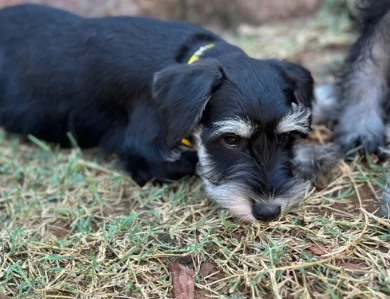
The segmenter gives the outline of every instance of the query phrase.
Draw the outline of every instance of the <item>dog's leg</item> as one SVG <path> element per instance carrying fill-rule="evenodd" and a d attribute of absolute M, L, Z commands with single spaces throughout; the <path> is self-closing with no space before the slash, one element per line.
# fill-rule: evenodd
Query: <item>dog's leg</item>
<path fill-rule="evenodd" d="M 340 103 L 338 100 L 337 87 L 332 83 L 328 83 L 326 84 L 316 85 L 314 92 L 315 96 L 315 101 L 313 102 L 312 115 L 312 124 L 315 125 L 327 124 L 328 122 L 337 120 L 340 108 Z"/>
<path fill-rule="evenodd" d="M 151 181 L 158 184 L 180 179 L 186 176 L 190 176 L 195 174 L 197 159 L 196 152 L 183 152 L 179 160 L 170 162 L 171 161 L 148 161 L 138 153 L 139 154 L 130 154 L 122 155 L 122 159 L 123 168 L 130 173 L 132 178 L 138 185 L 142 186 Z"/>
<path fill-rule="evenodd" d="M 140 103 L 133 110 L 125 127 L 105 139 L 101 146 L 109 151 L 119 152 L 121 160 L 122 168 L 129 172 L 134 180 L 141 186 L 150 181 L 158 183 L 166 182 L 179 179 L 185 176 L 195 174 L 196 165 L 198 161 L 196 151 L 191 150 L 187 151 L 180 149 L 172 149 L 167 146 L 164 133 L 161 127 L 160 119 L 157 111 L 151 106 Z"/>
<path fill-rule="evenodd" d="M 366 27 L 362 35 L 352 48 L 348 59 L 346 72 L 341 81 L 341 99 L 342 111 L 339 117 L 339 123 L 335 130 L 336 137 L 344 152 L 346 152 L 360 145 L 364 151 L 376 152 L 384 141 L 384 119 L 383 103 L 386 98 L 388 91 L 387 76 L 389 69 L 388 47 L 387 46 L 390 42 L 389 29 L 390 31 L 390 13 L 387 13 L 374 25 Z"/>

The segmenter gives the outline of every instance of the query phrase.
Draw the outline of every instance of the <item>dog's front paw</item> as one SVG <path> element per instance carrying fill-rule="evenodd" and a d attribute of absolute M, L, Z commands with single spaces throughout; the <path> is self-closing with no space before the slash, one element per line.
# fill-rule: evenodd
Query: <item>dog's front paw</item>
<path fill-rule="evenodd" d="M 141 187 L 142 187 L 147 183 L 151 181 L 152 181 L 153 177 L 147 169 L 138 165 L 137 165 L 131 161 L 126 161 L 126 165 L 125 169 L 129 174 L 134 182 Z"/>
<path fill-rule="evenodd" d="M 376 134 L 368 132 L 361 132 L 363 133 L 355 132 L 351 132 L 349 133 L 345 133 L 338 136 L 337 140 L 341 147 L 343 152 L 346 153 L 354 149 L 359 148 L 359 153 L 363 154 L 365 152 L 373 153 L 377 152 L 378 148 L 383 144 L 381 137 Z"/>
<path fill-rule="evenodd" d="M 370 153 L 378 153 L 379 147 L 383 145 L 385 129 L 383 121 L 380 115 L 377 111 L 369 111 L 364 112 L 355 108 L 350 110 L 342 116 L 338 125 L 335 130 L 335 134 L 337 142 L 341 147 L 341 150 L 345 153 L 349 152 L 355 149 L 359 148 L 359 153 L 369 152 Z"/>
<path fill-rule="evenodd" d="M 342 157 L 342 154 L 340 148 L 337 144 L 332 143 L 330 144 L 322 145 L 300 144 L 295 147 L 294 168 L 295 173 L 297 177 L 303 180 L 307 180 L 313 182 L 315 182 L 320 176 L 328 174 L 337 164 Z"/>

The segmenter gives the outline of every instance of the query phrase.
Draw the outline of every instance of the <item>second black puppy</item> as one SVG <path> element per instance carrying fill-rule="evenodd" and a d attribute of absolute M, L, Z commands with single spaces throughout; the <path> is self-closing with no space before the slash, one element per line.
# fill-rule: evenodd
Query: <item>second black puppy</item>
<path fill-rule="evenodd" d="M 329 122 L 335 131 L 336 141 L 345 153 L 353 153 L 357 149 L 362 153 L 367 152 L 376 153 L 385 158 L 389 158 L 390 154 L 390 23 L 390 0 L 347 0 L 352 14 L 360 24 L 360 34 L 358 39 L 351 47 L 341 73 L 337 78 L 335 86 L 330 84 L 317 89 L 317 103 L 314 108 L 313 122 L 317 124 Z M 387 187 L 380 206 L 379 215 L 390 217 L 390 175 L 388 175 Z"/>
<path fill-rule="evenodd" d="M 302 200 L 307 184 L 298 177 L 294 170 L 311 167 L 311 156 L 301 154 L 304 161 L 300 164 L 296 161 L 295 142 L 309 133 L 313 84 L 313 79 L 307 70 L 296 64 L 274 60 L 258 60 L 250 58 L 240 49 L 226 42 L 216 35 L 199 27 L 179 22 L 167 22 L 137 17 L 113 17 L 88 19 L 63 11 L 43 6 L 23 5 L 0 10 L 0 125 L 10 132 L 34 135 L 41 139 L 66 145 L 70 142 L 66 133 L 71 133 L 81 147 L 99 147 L 118 153 L 136 182 L 141 185 L 154 178 L 161 182 L 193 174 L 199 161 L 198 172 L 210 197 L 244 221 L 273 219 L 283 211 Z"/>
<path fill-rule="evenodd" d="M 345 153 L 359 148 L 360 153 L 368 152 L 381 153 L 387 142 L 386 137 L 389 125 L 390 113 L 390 91 L 389 87 L 390 69 L 390 55 L 388 50 L 390 43 L 390 0 L 348 0 L 351 13 L 360 24 L 360 36 L 350 49 L 341 73 L 338 77 L 335 85 L 321 86 L 317 91 L 318 104 L 314 107 L 313 122 L 317 124 L 331 122 L 338 142 Z"/>

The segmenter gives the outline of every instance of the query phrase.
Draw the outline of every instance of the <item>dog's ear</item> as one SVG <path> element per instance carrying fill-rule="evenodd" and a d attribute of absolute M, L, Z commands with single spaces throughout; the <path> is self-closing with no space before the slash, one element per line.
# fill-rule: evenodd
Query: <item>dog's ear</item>
<path fill-rule="evenodd" d="M 203 112 L 212 94 L 221 84 L 223 77 L 222 69 L 216 62 L 197 62 L 196 64 L 190 65 L 181 64 L 170 66 L 155 74 L 153 85 L 153 99 L 160 113 L 167 140 L 168 145 L 172 147 L 176 146 L 182 138 L 188 138 L 194 128 L 199 122 Z"/>
<path fill-rule="evenodd" d="M 302 66 L 291 62 L 285 61 L 274 60 L 280 68 L 287 81 L 292 85 L 294 92 L 294 102 L 309 108 L 311 108 L 314 97 L 314 80 L 312 76 L 310 71 Z"/>

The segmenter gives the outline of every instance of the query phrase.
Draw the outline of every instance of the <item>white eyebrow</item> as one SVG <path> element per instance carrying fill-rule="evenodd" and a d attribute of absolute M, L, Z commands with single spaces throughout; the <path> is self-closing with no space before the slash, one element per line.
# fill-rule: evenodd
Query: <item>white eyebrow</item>
<path fill-rule="evenodd" d="M 300 106 L 297 106 L 295 109 L 281 119 L 278 124 L 276 130 L 277 133 L 284 133 L 294 131 L 298 131 L 305 134 L 309 133 L 309 122 L 311 115 L 311 109 Z"/>
<path fill-rule="evenodd" d="M 244 138 L 250 138 L 256 129 L 256 125 L 252 123 L 248 118 L 247 120 L 237 117 L 236 118 L 228 119 L 214 123 L 214 131 L 212 132 L 212 136 L 215 136 L 223 134 L 230 133 L 238 135 Z"/>

